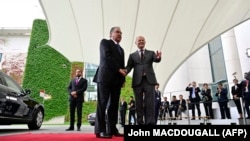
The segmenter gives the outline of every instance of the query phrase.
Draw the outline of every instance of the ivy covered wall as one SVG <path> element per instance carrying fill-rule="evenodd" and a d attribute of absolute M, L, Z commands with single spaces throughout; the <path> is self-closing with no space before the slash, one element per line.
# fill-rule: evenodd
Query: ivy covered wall
<path fill-rule="evenodd" d="M 53 117 L 65 115 L 67 113 L 68 103 L 67 98 L 68 100 L 67 87 L 68 83 L 70 80 L 71 67 L 71 63 L 65 57 L 55 50 L 46 44 L 49 38 L 49 35 L 47 26 L 46 21 L 42 20 L 34 20 L 32 31 L 30 38 L 30 42 L 28 52 L 23 81 L 23 87 L 31 89 L 32 92 L 31 97 L 35 99 L 44 104 L 45 108 L 45 120 L 51 119 Z M 52 99 L 45 100 L 39 95 L 41 89 L 45 90 L 45 93 L 51 95 Z"/>

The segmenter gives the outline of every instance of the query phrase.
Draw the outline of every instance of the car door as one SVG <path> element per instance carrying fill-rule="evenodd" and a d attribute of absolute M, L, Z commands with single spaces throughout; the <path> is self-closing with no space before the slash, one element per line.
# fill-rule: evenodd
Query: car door
<path fill-rule="evenodd" d="M 8 95 L 9 91 L 7 86 L 5 86 L 4 80 L 1 74 L 0 77 L 0 116 L 8 116 L 12 115 L 10 113 L 8 99 Z"/>
<path fill-rule="evenodd" d="M 8 75 L 2 74 L 1 75 L 3 79 L 4 79 L 6 88 L 5 88 L 7 93 L 6 95 L 7 105 L 6 112 L 9 116 L 14 117 L 23 117 L 28 115 L 29 111 L 28 105 L 26 104 L 28 100 L 28 98 L 25 93 L 21 86 L 14 80 L 10 77 Z"/>

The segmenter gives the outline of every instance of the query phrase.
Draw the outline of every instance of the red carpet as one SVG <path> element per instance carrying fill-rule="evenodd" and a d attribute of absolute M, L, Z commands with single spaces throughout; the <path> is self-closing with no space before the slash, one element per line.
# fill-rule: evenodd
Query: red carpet
<path fill-rule="evenodd" d="M 122 137 L 113 137 L 112 139 L 108 139 L 96 138 L 94 134 L 80 134 L 76 133 L 72 134 L 58 133 L 26 133 L 26 134 L 8 135 L 4 136 L 0 136 L 0 141 L 58 141 L 56 140 L 61 141 L 100 141 L 107 140 L 118 141 L 122 141 L 125 139 Z"/>

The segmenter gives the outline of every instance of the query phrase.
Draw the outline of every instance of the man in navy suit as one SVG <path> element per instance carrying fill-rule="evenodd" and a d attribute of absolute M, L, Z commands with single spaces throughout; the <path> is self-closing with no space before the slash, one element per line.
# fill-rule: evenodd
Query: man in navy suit
<path fill-rule="evenodd" d="M 118 122 L 118 116 L 119 102 L 121 89 L 125 81 L 126 73 L 124 69 L 124 53 L 123 49 L 119 44 L 122 38 L 122 33 L 120 27 L 112 27 L 110 31 L 110 39 L 102 39 L 100 43 L 100 62 L 96 73 L 93 81 L 97 83 L 97 107 L 96 114 L 95 129 L 95 133 L 97 138 L 112 138 L 112 136 L 123 136 L 123 134 L 119 133 L 116 125 Z"/>
<path fill-rule="evenodd" d="M 75 114 L 75 109 L 77 109 L 77 130 L 80 131 L 80 129 L 82 121 L 82 107 L 84 100 L 84 92 L 86 91 L 88 83 L 86 79 L 82 77 L 82 72 L 80 69 L 76 69 L 76 77 L 71 80 L 68 87 L 69 96 L 70 108 L 70 126 L 66 131 L 74 130 Z"/>
<path fill-rule="evenodd" d="M 191 103 L 192 116 L 191 120 L 194 120 L 195 118 L 195 107 L 197 108 L 198 116 L 199 119 L 201 119 L 201 115 L 200 104 L 201 99 L 199 94 L 201 91 L 199 87 L 197 85 L 195 81 L 193 81 L 193 82 L 189 84 L 186 88 L 186 91 L 189 91 L 189 99 Z"/>
<path fill-rule="evenodd" d="M 145 49 L 145 46 L 146 42 L 144 37 L 139 35 L 136 39 L 136 44 L 138 48 L 135 52 L 130 54 L 127 64 L 126 69 L 128 74 L 133 68 L 134 70 L 133 72 L 132 85 L 135 97 L 136 110 L 137 118 L 137 124 L 140 125 L 155 125 L 155 101 L 154 88 L 157 83 L 156 77 L 155 74 L 153 67 L 153 62 L 157 62 L 157 63 L 161 61 L 161 52 L 159 51 L 155 52 L 150 50 Z M 145 112 L 145 116 L 144 118 L 144 114 Z M 145 110 L 144 108 L 145 105 Z"/>

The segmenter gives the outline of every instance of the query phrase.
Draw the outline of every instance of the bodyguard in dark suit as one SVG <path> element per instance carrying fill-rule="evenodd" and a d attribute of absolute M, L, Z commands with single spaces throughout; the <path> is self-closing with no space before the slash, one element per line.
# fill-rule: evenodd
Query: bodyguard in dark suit
<path fill-rule="evenodd" d="M 159 90 L 159 84 L 158 82 L 155 86 L 155 92 L 154 90 L 155 94 L 155 124 L 157 124 L 158 119 L 160 110 L 161 102 L 161 92 Z"/>
<path fill-rule="evenodd" d="M 193 81 L 193 82 L 189 84 L 186 88 L 186 91 L 189 91 L 189 99 L 191 103 L 190 107 L 191 105 L 192 114 L 192 118 L 190 119 L 194 120 L 195 118 L 195 107 L 196 107 L 198 114 L 200 120 L 201 112 L 200 107 L 200 103 L 201 99 L 199 94 L 201 90 L 200 90 L 199 86 L 198 88 L 195 81 Z"/>
<path fill-rule="evenodd" d="M 120 104 L 120 108 L 119 111 L 120 109 L 120 114 L 121 126 L 124 127 L 126 120 L 126 116 L 128 105 L 124 98 L 121 98 Z"/>
<path fill-rule="evenodd" d="M 124 136 L 119 133 L 116 127 L 118 120 L 118 113 L 119 103 L 121 88 L 124 84 L 126 73 L 124 70 L 124 50 L 120 47 L 119 43 L 122 38 L 122 33 L 119 27 L 112 27 L 110 33 L 111 40 L 102 39 L 100 43 L 100 61 L 99 66 L 93 80 L 97 83 L 97 108 L 96 112 L 95 131 L 96 137 L 101 138 L 111 138 L 112 135 L 117 136 Z M 107 115 L 105 113 L 107 109 Z M 107 121 L 106 119 L 107 116 Z M 106 127 L 107 124 L 107 129 Z"/>
<path fill-rule="evenodd" d="M 88 83 L 86 79 L 82 77 L 82 71 L 79 69 L 77 69 L 76 72 L 76 77 L 71 80 L 68 87 L 69 96 L 70 108 L 70 126 L 66 131 L 74 130 L 75 114 L 75 109 L 77 109 L 77 130 L 80 131 L 80 129 L 82 121 L 82 107 L 84 100 L 84 92 L 86 91 Z"/>
<path fill-rule="evenodd" d="M 242 99 L 242 94 L 241 89 L 242 91 L 241 85 L 239 84 L 237 79 L 235 79 L 237 78 L 233 79 L 234 84 L 231 88 L 231 93 L 233 97 L 233 100 L 236 106 L 239 116 L 239 118 L 243 118 L 242 107 L 240 100 L 241 97 Z"/>
<path fill-rule="evenodd" d="M 204 83 L 203 86 L 203 88 L 201 92 L 203 104 L 204 106 L 204 108 L 206 115 L 207 118 L 212 119 L 214 118 L 212 106 L 212 103 L 213 99 L 211 94 L 211 90 L 212 89 L 208 88 L 208 84 L 206 83 Z"/>
<path fill-rule="evenodd" d="M 228 100 L 229 102 L 228 98 L 227 93 L 228 95 L 228 90 L 225 88 L 224 88 L 222 83 L 218 83 L 217 91 L 215 95 L 216 96 L 218 97 L 218 101 L 220 109 L 221 117 L 221 119 L 225 119 L 226 116 L 229 119 L 231 119 L 231 116 L 230 111 L 228 105 Z"/>
<path fill-rule="evenodd" d="M 156 52 L 145 49 L 145 38 L 142 36 L 138 36 L 136 39 L 136 44 L 138 48 L 138 50 L 133 53 L 129 55 L 129 57 L 126 68 L 128 74 L 132 69 L 134 69 L 132 79 L 132 85 L 135 97 L 136 110 L 137 118 L 137 124 L 142 125 L 155 125 L 155 101 L 154 88 L 157 83 L 156 77 L 155 74 L 153 67 L 153 62 L 160 62 L 161 60 L 161 52 Z M 145 111 L 144 110 L 144 106 L 142 105 L 145 105 Z M 143 95 L 145 96 L 143 100 Z M 145 117 L 144 116 L 144 111 L 145 113 Z M 145 118 L 145 121 L 143 119 Z"/>

